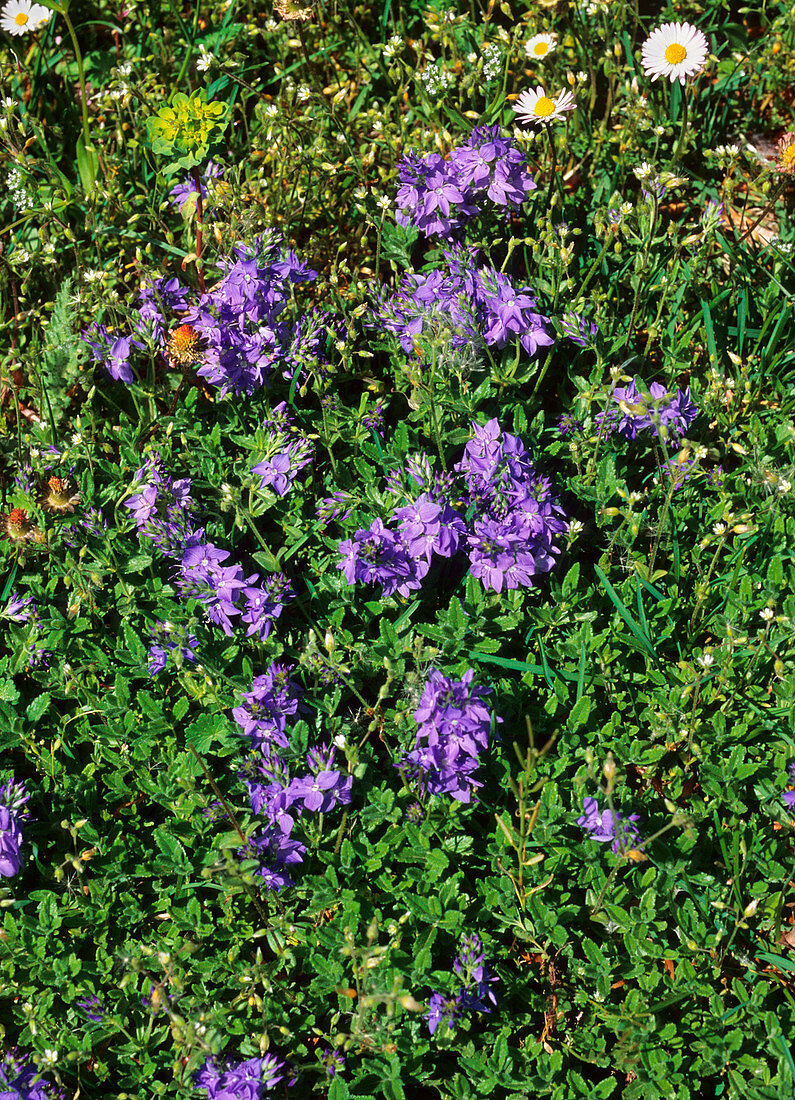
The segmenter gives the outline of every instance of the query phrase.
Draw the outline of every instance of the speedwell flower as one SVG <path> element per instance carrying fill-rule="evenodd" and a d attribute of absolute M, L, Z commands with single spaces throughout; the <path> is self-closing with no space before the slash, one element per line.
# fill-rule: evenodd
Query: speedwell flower
<path fill-rule="evenodd" d="M 533 36 L 526 44 L 525 51 L 526 55 L 531 59 L 542 59 L 555 51 L 556 47 L 556 35 L 548 33 L 544 33 Z"/>
<path fill-rule="evenodd" d="M 703 66 L 707 58 L 709 46 L 706 36 L 698 29 L 687 23 L 666 23 L 651 33 L 642 46 L 641 61 L 645 74 L 654 81 L 661 77 L 667 77 L 672 83 L 678 80 L 683 86 L 687 78 L 698 72 Z"/>
<path fill-rule="evenodd" d="M 522 93 L 513 105 L 513 109 L 521 121 L 537 126 L 554 121 L 561 118 L 568 112 L 573 110 L 576 106 L 573 94 L 568 91 L 560 92 L 554 99 L 547 95 L 543 87 L 539 85 L 535 91 L 529 89 Z"/>
<path fill-rule="evenodd" d="M 9 0 L 0 11 L 0 28 L 10 34 L 17 36 L 36 30 L 42 26 L 49 20 L 51 11 L 43 5 L 26 0 Z"/>

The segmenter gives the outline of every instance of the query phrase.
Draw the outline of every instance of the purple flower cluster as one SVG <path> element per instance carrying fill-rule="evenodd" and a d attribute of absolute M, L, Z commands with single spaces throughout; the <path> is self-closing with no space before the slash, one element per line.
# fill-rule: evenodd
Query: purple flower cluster
<path fill-rule="evenodd" d="M 479 751 L 487 747 L 491 728 L 491 715 L 484 698 L 488 690 L 473 683 L 474 671 L 468 670 L 460 681 L 454 681 L 433 668 L 425 683 L 419 705 L 413 716 L 418 725 L 414 747 L 396 765 L 401 772 L 417 782 L 421 790 L 429 794 L 445 794 L 462 803 L 469 803 L 475 788 L 483 785 L 472 777 L 479 765 Z"/>
<path fill-rule="evenodd" d="M 194 1076 L 195 1088 L 206 1090 L 207 1100 L 258 1100 L 284 1078 L 285 1063 L 272 1055 L 267 1055 L 262 1058 L 256 1057 L 241 1061 L 226 1060 L 220 1063 L 208 1057 L 203 1067 Z"/>
<path fill-rule="evenodd" d="M 21 869 L 20 849 L 23 842 L 22 824 L 31 816 L 25 805 L 30 797 L 23 784 L 11 779 L 0 786 L 0 877 L 14 877 Z"/>
<path fill-rule="evenodd" d="M 194 514 L 195 504 L 191 497 L 191 480 L 187 478 L 175 480 L 167 472 L 159 456 L 155 454 L 149 457 L 135 475 L 135 482 L 143 485 L 141 490 L 123 503 L 132 513 L 140 536 L 149 540 L 165 557 L 178 558 L 190 544 L 201 537 L 201 532 L 194 529 Z"/>
<path fill-rule="evenodd" d="M 9 1100 L 62 1100 L 64 1094 L 62 1090 L 45 1080 L 35 1066 L 26 1063 L 18 1051 L 14 1049 L 0 1056 L 0 1097 Z"/>
<path fill-rule="evenodd" d="M 500 137 L 500 126 L 474 128 L 466 144 L 453 149 L 448 158 L 432 153 L 422 157 L 410 152 L 404 156 L 398 167 L 400 183 L 396 198 L 396 221 L 403 226 L 413 225 L 427 237 L 434 235 L 448 238 L 490 202 L 502 208 L 517 209 L 537 186 L 526 169 L 524 155 L 508 138 Z"/>
<path fill-rule="evenodd" d="M 396 336 L 407 355 L 415 352 L 420 335 L 444 335 L 445 343 L 454 349 L 469 346 L 502 348 L 517 339 L 528 355 L 534 356 L 539 347 L 553 345 L 548 318 L 538 312 L 538 304 L 529 287 L 515 287 L 509 277 L 491 266 L 476 266 L 477 250 L 454 246 L 442 252 L 447 267 L 435 269 L 425 274 L 407 273 L 400 288 L 391 298 L 383 300 L 373 315 L 376 326 Z"/>
<path fill-rule="evenodd" d="M 596 798 L 586 797 L 583 801 L 584 814 L 577 819 L 577 824 L 590 833 L 593 839 L 601 843 L 610 843 L 614 852 L 625 851 L 639 848 L 639 831 L 635 823 L 640 820 L 639 815 L 632 815 L 625 819 L 619 814 L 607 809 L 600 812 Z"/>
<path fill-rule="evenodd" d="M 198 639 L 183 626 L 165 622 L 156 622 L 150 632 L 152 641 L 149 648 L 148 665 L 150 677 L 154 677 L 166 668 L 170 657 L 176 667 L 180 668 L 186 661 L 196 664 L 198 660 L 195 650 L 198 645 Z"/>
<path fill-rule="evenodd" d="M 21 597 L 18 592 L 11 592 L 6 606 L 0 616 L 12 622 L 21 623 L 28 621 L 33 613 L 35 615 L 35 607 L 32 596 Z"/>
<path fill-rule="evenodd" d="M 659 383 L 651 383 L 649 397 L 643 394 L 632 380 L 626 387 L 615 388 L 611 397 L 619 409 L 609 409 L 596 417 L 597 426 L 601 432 L 613 432 L 633 441 L 642 432 L 650 431 L 663 442 L 673 445 L 685 434 L 698 415 L 698 407 L 691 401 L 689 388 L 684 391 L 678 390 L 672 395 Z"/>
<path fill-rule="evenodd" d="M 564 315 L 561 322 L 561 334 L 566 337 L 573 343 L 583 348 L 592 347 L 599 330 L 594 322 L 589 322 L 587 318 L 573 310 L 568 310 Z"/>
<path fill-rule="evenodd" d="M 558 550 L 553 540 L 568 529 L 560 506 L 554 501 L 549 480 L 537 473 L 521 440 L 501 429 L 496 418 L 482 427 L 473 424 L 473 435 L 451 477 L 435 476 L 425 455 L 407 464 L 406 480 L 396 471 L 390 477 L 386 491 L 400 495 L 407 481 L 415 487 L 407 504 L 394 510 L 390 528 L 380 518 L 338 545 L 342 559 L 338 565 L 348 583 L 381 583 L 385 597 L 397 592 L 404 597 L 421 586 L 434 554 L 450 558 L 460 550 L 468 555 L 472 574 L 494 591 L 530 585 L 534 576 L 551 570 Z"/>
<path fill-rule="evenodd" d="M 285 402 L 281 402 L 262 426 L 265 431 L 263 446 L 265 456 L 251 471 L 261 477 L 260 490 L 270 489 L 279 497 L 284 496 L 299 472 L 313 461 L 314 445 L 295 425 Z"/>
<path fill-rule="evenodd" d="M 231 553 L 207 542 L 203 528 L 194 528 L 194 502 L 191 497 L 191 479 L 174 480 L 167 474 L 159 457 L 155 454 L 136 472 L 135 481 L 145 483 L 141 491 L 124 503 L 132 511 L 140 536 L 150 540 L 163 555 L 178 560 L 177 588 L 183 597 L 195 599 L 204 605 L 209 620 L 231 637 L 234 619 L 239 616 L 248 637 L 254 636 L 262 642 L 268 637 L 274 623 L 293 594 L 290 582 L 283 574 L 270 574 L 258 584 L 259 574 L 246 577 L 238 564 L 226 564 Z M 161 637 L 150 652 L 150 671 L 153 676 L 164 667 L 165 649 L 174 652 L 179 648 L 183 659 L 196 660 L 193 650 L 196 640 L 188 636 L 168 647 Z"/>
<path fill-rule="evenodd" d="M 220 627 L 228 637 L 233 633 L 233 619 L 239 616 L 246 627 L 246 637 L 254 635 L 262 642 L 267 638 L 276 619 L 280 616 L 284 606 L 294 595 L 289 580 L 282 574 L 271 574 L 258 585 L 258 573 L 246 578 L 239 564 L 224 564 L 231 554 L 211 543 L 203 542 L 188 547 L 183 555 L 177 580 L 177 585 L 183 597 L 195 599 L 204 605 L 209 621 Z"/>
<path fill-rule="evenodd" d="M 261 865 L 258 873 L 270 889 L 277 890 L 293 884 L 285 868 L 302 860 L 307 848 L 290 835 L 297 817 L 305 812 L 326 813 L 351 802 L 353 777 L 334 768 L 335 749 L 324 744 L 306 754 L 307 773 L 291 777 L 288 766 L 274 749 L 290 750 L 287 732 L 288 720 L 294 720 L 300 711 L 302 694 L 300 686 L 290 678 L 291 666 L 275 664 L 253 680 L 252 690 L 243 695 L 243 704 L 233 709 L 233 717 L 256 751 L 249 757 L 242 775 L 247 785 L 252 811 L 266 820 L 268 826 L 263 833 L 251 839 L 241 855 L 257 858 Z"/>
<path fill-rule="evenodd" d="M 795 763 L 789 765 L 788 769 L 789 781 L 789 788 L 782 795 L 782 799 L 789 810 L 795 812 L 795 789 L 791 789 L 795 786 Z"/>
<path fill-rule="evenodd" d="M 290 380 L 306 359 L 323 359 L 328 318 L 319 312 L 295 325 L 278 320 L 290 298 L 292 285 L 316 279 L 316 273 L 299 261 L 294 252 L 284 249 L 282 236 L 274 229 L 257 237 L 252 246 L 242 244 L 233 250 L 234 259 L 225 263 L 223 279 L 197 299 L 175 279 L 161 279 L 140 291 L 130 334 L 113 334 L 103 325 L 94 325 L 82 335 L 96 361 L 102 363 L 114 379 L 127 383 L 134 381 L 133 354 L 147 346 L 167 354 L 167 336 L 174 320 L 189 329 L 196 352 L 196 373 L 222 392 L 250 393 L 262 386 L 278 367 Z"/>
<path fill-rule="evenodd" d="M 491 987 L 498 979 L 490 975 L 483 963 L 485 953 L 479 935 L 463 935 L 460 942 L 459 953 L 452 967 L 462 983 L 456 993 L 449 995 L 436 992 L 431 995 L 429 1009 L 425 1016 L 432 1036 L 441 1022 L 445 1021 L 449 1030 L 453 1030 L 462 1015 L 473 1012 L 490 1013 L 492 1006 L 496 1006 L 496 997 Z"/>

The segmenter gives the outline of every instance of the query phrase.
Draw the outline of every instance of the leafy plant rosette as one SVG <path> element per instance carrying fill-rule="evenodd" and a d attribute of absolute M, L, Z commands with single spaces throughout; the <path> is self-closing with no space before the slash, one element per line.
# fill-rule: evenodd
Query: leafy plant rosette
<path fill-rule="evenodd" d="M 168 162 L 163 171 L 166 176 L 170 176 L 181 170 L 190 170 L 206 161 L 217 148 L 227 128 L 230 113 L 228 104 L 216 100 L 208 101 L 205 91 L 201 90 L 189 96 L 177 91 L 169 102 L 146 120 L 147 140 L 153 152 L 166 158 Z"/>

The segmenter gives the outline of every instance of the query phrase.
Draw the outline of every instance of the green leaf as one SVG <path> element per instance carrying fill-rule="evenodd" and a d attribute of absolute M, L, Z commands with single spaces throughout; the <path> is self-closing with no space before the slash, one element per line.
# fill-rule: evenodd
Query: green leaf
<path fill-rule="evenodd" d="M 34 699 L 28 706 L 26 712 L 28 719 L 32 722 L 38 722 L 50 704 L 51 696 L 47 693 L 43 693 Z"/>
<path fill-rule="evenodd" d="M 576 702 L 569 713 L 567 723 L 570 729 L 576 729 L 585 723 L 590 715 L 591 705 L 591 700 L 589 696 L 582 696 Z"/>
<path fill-rule="evenodd" d="M 76 155 L 79 175 L 84 190 L 88 195 L 93 191 L 99 172 L 99 159 L 95 146 L 85 141 L 85 135 L 81 131 L 76 144 Z"/>

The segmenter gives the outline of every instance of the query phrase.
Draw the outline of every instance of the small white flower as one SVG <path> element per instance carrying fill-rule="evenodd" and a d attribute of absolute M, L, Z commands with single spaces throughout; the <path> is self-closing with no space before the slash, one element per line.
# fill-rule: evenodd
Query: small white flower
<path fill-rule="evenodd" d="M 561 91 L 555 99 L 548 96 L 542 86 L 538 86 L 534 91 L 529 89 L 522 93 L 513 105 L 513 109 L 521 121 L 538 126 L 560 119 L 568 112 L 574 110 L 576 105 L 573 94 L 568 91 Z"/>
<path fill-rule="evenodd" d="M 782 494 L 789 493 L 793 487 L 789 479 L 783 477 L 779 479 L 776 487 L 778 492 Z"/>
<path fill-rule="evenodd" d="M 56 1065 L 58 1060 L 58 1053 L 57 1049 L 46 1048 L 43 1052 L 41 1059 L 41 1064 L 44 1069 L 51 1069 Z"/>
<path fill-rule="evenodd" d="M 277 104 L 271 103 L 265 106 L 264 110 L 264 114 L 269 118 L 275 118 L 279 113 L 279 108 Z"/>
<path fill-rule="evenodd" d="M 714 524 L 712 529 L 714 534 L 717 536 L 721 536 L 725 533 L 726 529 L 726 524 L 718 522 Z"/>
<path fill-rule="evenodd" d="M 541 59 L 554 52 L 556 48 L 556 35 L 548 33 L 544 33 L 533 36 L 526 44 L 525 51 L 528 58 L 535 59 Z"/>
<path fill-rule="evenodd" d="M 50 10 L 38 3 L 31 3 L 31 0 L 9 0 L 0 11 L 0 28 L 12 35 L 16 36 L 24 34 L 37 29 L 48 21 L 51 14 Z"/>
<path fill-rule="evenodd" d="M 213 56 L 207 49 L 205 46 L 200 44 L 199 48 L 200 54 L 199 58 L 196 63 L 197 71 L 202 72 L 208 71 L 212 65 L 213 61 Z"/>
<path fill-rule="evenodd" d="M 633 173 L 638 180 L 642 182 L 648 179 L 654 174 L 654 170 L 648 162 L 643 162 L 638 166 L 633 169 Z"/>
<path fill-rule="evenodd" d="M 653 32 L 643 44 L 641 52 L 641 61 L 645 74 L 654 81 L 661 77 L 667 77 L 672 83 L 678 80 L 683 86 L 687 78 L 698 72 L 703 66 L 707 58 L 709 47 L 706 37 L 701 31 L 687 23 L 665 23 Z"/>
<path fill-rule="evenodd" d="M 769 623 L 773 620 L 775 614 L 772 608 L 768 607 L 764 607 L 760 612 L 760 616 L 764 622 Z"/>
<path fill-rule="evenodd" d="M 709 668 L 714 662 L 714 657 L 709 653 L 705 653 L 704 655 L 698 658 L 698 662 L 705 670 Z"/>

